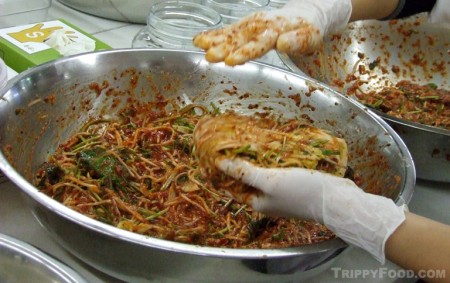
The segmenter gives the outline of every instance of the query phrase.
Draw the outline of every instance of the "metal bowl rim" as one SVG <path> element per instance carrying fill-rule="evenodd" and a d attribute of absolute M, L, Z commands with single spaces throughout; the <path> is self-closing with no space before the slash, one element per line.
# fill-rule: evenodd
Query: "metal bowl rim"
<path fill-rule="evenodd" d="M 27 258 L 26 264 L 27 264 L 33 261 L 38 262 L 40 266 L 57 276 L 57 278 L 52 278 L 55 280 L 64 280 L 60 282 L 73 283 L 82 283 L 87 282 L 83 277 L 74 270 L 65 264 L 35 247 L 34 246 L 23 241 L 4 234 L 0 234 L 0 250 L 4 249 L 10 252 L 12 252 L 16 255 L 20 255 Z"/>

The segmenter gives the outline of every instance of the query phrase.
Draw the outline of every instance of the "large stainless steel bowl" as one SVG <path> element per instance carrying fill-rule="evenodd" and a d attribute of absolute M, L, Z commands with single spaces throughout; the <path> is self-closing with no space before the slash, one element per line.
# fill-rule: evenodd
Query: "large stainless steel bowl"
<path fill-rule="evenodd" d="M 87 283 L 87 280 L 85 279 L 75 271 L 61 262 L 33 246 L 18 239 L 0 233 L 0 282 L 5 283 L 28 282 L 46 283 L 50 282 L 59 283 Z"/>
<path fill-rule="evenodd" d="M 323 48 L 311 56 L 289 56 L 285 54 L 279 54 L 283 62 L 293 71 L 297 73 L 305 74 L 326 84 L 338 91 L 344 93 L 356 83 L 355 77 L 367 82 L 359 87 L 364 91 L 379 90 L 384 87 L 393 85 L 401 80 L 409 80 L 419 84 L 435 83 L 440 88 L 449 89 L 450 45 L 450 29 L 432 25 L 423 22 L 423 18 L 419 16 L 403 20 L 387 22 L 377 21 L 361 21 L 350 24 L 341 34 L 328 36 L 324 41 Z M 397 118 L 378 111 L 373 110 L 393 127 L 404 141 L 412 155 L 415 163 L 418 178 L 435 181 L 450 182 L 450 130 L 425 125 Z M 378 59 L 380 59 L 371 71 L 369 66 Z M 365 74 L 361 74 L 358 66 L 364 66 Z"/>
<path fill-rule="evenodd" d="M 102 115 L 113 116 L 127 103 L 127 98 L 131 96 L 142 101 L 152 100 L 159 92 L 169 98 L 182 97 L 183 101 L 195 100 L 210 107 L 211 102 L 223 109 L 233 109 L 242 113 L 269 112 L 285 117 L 312 120 L 316 126 L 325 128 L 347 140 L 350 153 L 350 166 L 365 180 L 362 186 L 368 191 L 390 197 L 398 203 L 410 201 L 415 183 L 415 170 L 409 152 L 399 137 L 382 119 L 345 97 L 325 86 L 293 73 L 267 65 L 253 62 L 233 68 L 220 64 L 209 64 L 204 58 L 204 53 L 172 50 L 148 50 L 129 49 L 92 53 L 65 58 L 36 67 L 17 76 L 1 91 L 0 110 L 0 168 L 22 191 L 36 218 L 62 246 L 87 263 L 109 274 L 128 281 L 136 282 L 148 280 L 177 280 L 200 282 L 265 282 L 293 281 L 305 275 L 304 271 L 325 266 L 348 245 L 338 239 L 301 247 L 284 249 L 233 249 L 202 247 L 147 237 L 119 229 L 99 222 L 77 213 L 36 190 L 32 183 L 33 175 L 38 167 L 55 149 L 58 143 L 68 137 L 92 116 Z"/>

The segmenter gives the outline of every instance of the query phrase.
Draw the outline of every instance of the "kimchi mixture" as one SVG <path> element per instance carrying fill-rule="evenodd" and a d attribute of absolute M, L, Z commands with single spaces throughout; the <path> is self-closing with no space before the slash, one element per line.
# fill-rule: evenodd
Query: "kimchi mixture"
<path fill-rule="evenodd" d="M 194 133 L 194 142 L 196 146 L 196 155 L 199 159 L 200 165 L 213 174 L 217 163 L 226 158 L 230 159 L 237 158 L 244 159 L 257 166 L 265 168 L 276 168 L 297 167 L 317 170 L 335 175 L 343 178 L 347 172 L 348 150 L 345 140 L 334 136 L 329 132 L 323 129 L 316 128 L 304 122 L 294 119 L 280 123 L 271 118 L 240 115 L 232 112 L 222 114 L 214 116 L 206 115 L 198 122 Z M 239 184 L 231 184 L 235 187 Z"/>
<path fill-rule="evenodd" d="M 378 109 L 383 112 L 392 116 L 414 122 L 446 129 L 450 129 L 450 91 L 444 89 L 440 89 L 433 83 L 421 85 L 404 80 L 399 82 L 393 87 L 386 87 L 379 91 L 372 91 L 367 93 L 361 92 L 354 93 L 360 101 L 366 105 L 373 108 Z"/>
<path fill-rule="evenodd" d="M 275 248 L 294 247 L 328 240 L 336 236 L 324 226 L 316 222 L 282 218 L 274 218 L 255 212 L 249 207 L 232 199 L 226 191 L 226 187 L 239 182 L 223 174 L 218 179 L 211 178 L 202 170 L 194 154 L 193 132 L 198 121 L 205 115 L 220 115 L 215 107 L 211 112 L 203 106 L 193 104 L 183 107 L 162 100 L 156 102 L 130 106 L 121 112 L 117 119 L 95 119 L 86 124 L 68 140 L 59 145 L 55 153 L 41 166 L 36 175 L 36 186 L 44 193 L 74 210 L 89 217 L 125 230 L 163 239 L 204 246 L 234 248 Z M 294 130 L 302 125 L 293 124 L 283 128 L 282 121 L 273 125 L 288 132 Z M 324 144 L 317 140 L 311 147 L 318 147 Z M 283 152 L 273 152 L 270 156 L 282 156 Z M 323 151 L 324 155 L 341 153 Z"/>

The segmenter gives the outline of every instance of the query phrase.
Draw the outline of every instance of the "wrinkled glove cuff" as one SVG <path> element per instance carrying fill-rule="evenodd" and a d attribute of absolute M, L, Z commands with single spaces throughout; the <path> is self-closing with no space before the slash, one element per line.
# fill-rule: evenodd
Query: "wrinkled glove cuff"
<path fill-rule="evenodd" d="M 296 19 L 300 17 L 320 30 L 322 36 L 326 34 L 338 32 L 344 28 L 348 23 L 350 19 L 352 11 L 352 5 L 351 0 L 324 0 L 320 1 L 314 0 L 305 0 L 301 1 L 297 0 L 291 0 L 286 3 L 284 7 L 277 11 L 276 14 L 282 15 L 288 18 Z"/>
<path fill-rule="evenodd" d="M 371 254 L 381 263 L 385 263 L 385 252 L 384 250 L 386 241 L 405 219 L 405 206 L 398 206 L 390 199 L 384 197 L 366 193 L 354 185 L 355 189 L 350 186 L 337 187 L 332 193 L 324 192 L 323 215 L 324 224 L 339 237 L 346 242 L 359 247 L 365 250 Z"/>

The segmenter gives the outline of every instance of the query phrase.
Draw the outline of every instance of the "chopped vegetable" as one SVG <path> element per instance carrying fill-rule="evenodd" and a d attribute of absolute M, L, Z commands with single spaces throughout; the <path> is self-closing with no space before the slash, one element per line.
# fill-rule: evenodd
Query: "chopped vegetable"
<path fill-rule="evenodd" d="M 97 178 L 102 180 L 102 184 L 109 186 L 116 189 L 125 187 L 129 181 L 130 175 L 126 168 L 120 162 L 117 157 L 107 152 L 107 150 L 101 147 L 96 147 L 89 149 L 85 150 L 78 153 L 78 158 L 80 170 L 84 171 L 89 173 L 92 177 Z"/>

